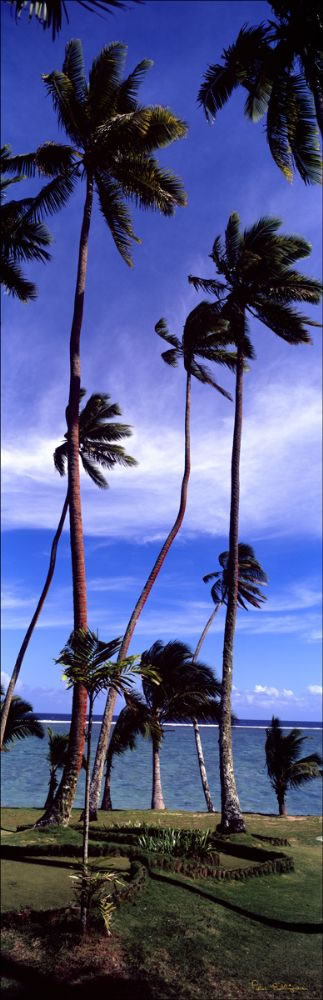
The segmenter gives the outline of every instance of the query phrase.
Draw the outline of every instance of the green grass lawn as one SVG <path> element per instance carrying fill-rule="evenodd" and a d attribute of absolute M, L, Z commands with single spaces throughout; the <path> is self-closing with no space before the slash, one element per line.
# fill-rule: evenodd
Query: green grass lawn
<path fill-rule="evenodd" d="M 246 817 L 248 832 L 244 841 L 258 844 L 253 834 L 288 838 L 290 846 L 276 849 L 293 855 L 296 871 L 238 882 L 194 881 L 164 872 L 149 880 L 132 902 L 124 903 L 115 913 L 111 939 L 94 933 L 84 942 L 74 935 L 47 927 L 41 917 L 41 910 L 69 905 L 72 900 L 70 873 L 73 860 L 63 854 L 56 858 L 31 858 L 26 861 L 3 861 L 2 892 L 4 909 L 23 909 L 29 907 L 40 911 L 39 921 L 3 931 L 5 999 L 40 994 L 60 996 L 63 985 L 68 997 L 86 998 L 89 990 L 100 1000 L 176 1000 L 219 1000 L 262 997 L 266 1000 L 297 995 L 307 1000 L 321 997 L 321 936 L 312 929 L 321 920 L 321 843 L 316 839 L 321 833 L 320 817 L 308 817 L 293 821 L 253 814 Z M 3 844 L 22 846 L 51 843 L 81 845 L 81 830 L 76 828 L 15 832 L 18 825 L 34 823 L 41 810 L 4 809 L 2 815 Z M 98 825 L 142 823 L 183 827 L 215 828 L 219 817 L 205 814 L 133 812 L 120 811 L 99 814 Z M 112 858 L 110 862 L 114 869 L 127 868 L 127 859 Z M 92 863 L 96 866 L 108 865 L 106 859 L 95 858 Z M 80 810 L 74 810 L 72 824 L 79 822 Z M 229 856 L 223 860 L 232 868 L 235 859 Z M 296 924 L 302 924 L 302 930 L 292 929 Z M 259 846 L 267 846 L 259 839 Z"/>

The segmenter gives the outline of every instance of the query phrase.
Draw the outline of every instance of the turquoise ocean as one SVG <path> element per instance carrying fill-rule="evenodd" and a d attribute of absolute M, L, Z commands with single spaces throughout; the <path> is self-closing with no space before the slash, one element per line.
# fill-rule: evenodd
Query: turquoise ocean
<path fill-rule="evenodd" d="M 10 807 L 43 807 L 46 798 L 49 780 L 47 726 L 58 732 L 68 732 L 70 722 L 69 716 L 56 714 L 51 720 L 48 716 L 37 714 L 45 729 L 45 739 L 28 738 L 13 745 L 9 752 L 1 754 L 2 782 L 2 805 Z M 161 772 L 165 805 L 170 810 L 204 811 L 206 807 L 201 785 L 192 725 L 168 725 L 161 752 Z M 277 802 L 266 772 L 264 746 L 268 720 L 241 720 L 233 729 L 234 764 L 239 797 L 242 810 L 277 814 Z M 113 807 L 117 809 L 149 809 L 151 796 L 152 755 L 150 742 L 139 737 L 136 750 L 116 758 L 113 770 L 111 791 Z M 292 815 L 322 814 L 322 780 L 316 779 L 299 789 L 290 791 L 287 796 L 287 810 Z M 220 808 L 218 728 L 213 725 L 200 727 L 210 786 L 215 808 Z M 322 726 L 318 723 L 289 721 L 281 724 L 287 729 L 298 727 L 307 738 L 303 746 L 304 757 L 312 752 L 322 753 Z M 78 785 L 75 805 L 81 807 L 84 795 L 84 772 L 82 772 Z M 94 721 L 92 754 L 94 758 L 100 727 L 100 716 Z"/>

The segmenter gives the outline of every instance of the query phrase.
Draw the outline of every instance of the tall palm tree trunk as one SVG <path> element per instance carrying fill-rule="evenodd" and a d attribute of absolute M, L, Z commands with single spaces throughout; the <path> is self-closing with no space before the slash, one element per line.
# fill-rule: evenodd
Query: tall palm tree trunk
<path fill-rule="evenodd" d="M 152 745 L 153 766 L 152 789 L 151 809 L 160 811 L 165 810 L 165 806 L 162 789 L 160 767 L 160 747 L 158 742 L 153 738 Z"/>
<path fill-rule="evenodd" d="M 81 382 L 80 371 L 80 337 L 82 324 L 88 255 L 88 243 L 93 197 L 93 178 L 88 174 L 86 196 L 80 237 L 77 278 L 74 303 L 74 308 L 70 341 L 70 387 L 67 411 L 68 441 L 68 482 L 71 554 L 72 558 L 74 621 L 74 629 L 87 628 L 86 582 L 81 504 L 79 454 L 79 407 Z M 73 700 L 67 764 L 65 765 L 61 781 L 52 806 L 35 825 L 39 826 L 54 824 L 68 825 L 83 757 L 86 721 L 87 695 L 85 687 L 79 683 L 73 687 Z"/>
<path fill-rule="evenodd" d="M 1 719 L 0 742 L 0 749 L 2 749 L 5 735 L 8 715 L 13 695 L 24 657 L 26 651 L 34 629 L 39 617 L 51 583 L 55 569 L 57 548 L 63 528 L 67 512 L 69 500 L 67 492 L 58 526 L 52 543 L 50 557 L 49 567 L 44 586 L 42 591 L 34 614 L 29 625 L 19 651 L 5 697 Z"/>
<path fill-rule="evenodd" d="M 234 428 L 231 465 L 231 497 L 229 551 L 229 581 L 223 652 L 223 665 L 219 736 L 220 752 L 221 808 L 221 829 L 225 832 L 243 832 L 245 828 L 236 787 L 233 764 L 231 713 L 233 652 L 238 592 L 238 542 L 239 520 L 240 478 L 240 463 L 243 405 L 243 378 L 244 358 L 241 340 L 238 346 L 237 357 Z"/>
<path fill-rule="evenodd" d="M 147 600 L 155 580 L 158 575 L 170 548 L 182 525 L 187 503 L 188 486 L 191 466 L 190 455 L 190 423 L 191 401 L 191 374 L 187 371 L 185 413 L 185 457 L 179 509 L 175 522 L 164 543 L 134 609 L 126 629 L 118 658 L 118 663 L 126 657 L 131 639 L 141 612 Z M 116 692 L 111 688 L 106 702 L 92 775 L 90 798 L 90 820 L 96 820 L 104 766 L 108 745 L 116 698 Z M 108 801 L 110 793 L 107 787 L 107 794 L 104 790 L 103 801 Z M 105 784 L 109 783 L 110 775 L 107 771 Z"/>
<path fill-rule="evenodd" d="M 208 812 L 213 813 L 215 812 L 215 808 L 211 796 L 208 780 L 204 757 L 202 744 L 199 727 L 197 719 L 193 716 L 192 720 L 194 732 L 196 748 L 199 766 L 202 786 L 206 802 Z M 196 661 L 205 638 L 216 614 L 222 602 L 219 602 L 213 610 L 203 630 L 194 653 L 192 662 Z"/>

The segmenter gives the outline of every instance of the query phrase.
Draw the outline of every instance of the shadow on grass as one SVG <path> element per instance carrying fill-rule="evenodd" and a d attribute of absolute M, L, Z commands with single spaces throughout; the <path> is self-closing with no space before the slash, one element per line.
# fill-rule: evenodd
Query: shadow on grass
<path fill-rule="evenodd" d="M 65 983 L 57 979 L 31 968 L 28 964 L 12 959 L 8 954 L 2 954 L 2 976 L 8 980 L 15 981 L 5 986 L 3 991 L 4 999 L 11 1000 L 15 998 L 32 998 L 36 1000 L 46 997 L 46 1000 L 65 1000 L 88 1000 L 89 992 L 98 1000 L 154 1000 L 174 1000 L 177 995 L 174 989 L 157 976 L 148 982 L 144 977 L 131 975 L 126 979 L 113 973 L 105 975 L 92 974 L 82 982 L 72 983 Z"/>
<path fill-rule="evenodd" d="M 308 934 L 322 933 L 323 923 L 288 922 L 256 913 L 215 895 L 214 893 L 200 888 L 191 884 L 161 873 L 151 870 L 149 874 L 151 878 L 188 891 L 210 901 L 244 917 L 267 926 L 283 930 Z"/>

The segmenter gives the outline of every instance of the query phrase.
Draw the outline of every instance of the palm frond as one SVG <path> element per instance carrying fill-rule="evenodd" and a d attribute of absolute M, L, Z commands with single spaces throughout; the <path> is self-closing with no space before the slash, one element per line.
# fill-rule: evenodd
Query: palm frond
<path fill-rule="evenodd" d="M 176 350 L 174 349 L 169 349 L 168 351 L 162 352 L 161 357 L 166 364 L 172 367 L 177 367 L 178 363 L 178 355 Z"/>
<path fill-rule="evenodd" d="M 103 489 L 108 488 L 108 483 L 105 477 L 98 467 L 96 463 L 89 458 L 88 453 L 81 452 L 81 459 L 84 470 L 94 483 L 98 487 Z"/>
<path fill-rule="evenodd" d="M 271 302 L 267 300 L 262 301 L 259 296 L 254 305 L 258 318 L 275 333 L 290 344 L 311 343 L 311 338 L 304 326 L 317 325 L 307 317 L 301 314 L 288 305 Z"/>
<path fill-rule="evenodd" d="M 155 324 L 155 331 L 161 338 L 165 340 L 173 346 L 176 350 L 180 350 L 180 343 L 177 337 L 169 332 L 166 320 L 162 318 Z"/>
<path fill-rule="evenodd" d="M 73 86 L 75 98 L 78 104 L 86 102 L 88 93 L 84 65 L 83 48 L 80 39 L 73 39 L 67 43 L 65 50 L 65 56 L 63 66 L 63 72 L 69 79 Z"/>
<path fill-rule="evenodd" d="M 124 193 L 128 198 L 133 199 L 138 206 L 158 211 L 167 216 L 173 216 L 176 206 L 184 206 L 186 202 L 186 196 L 181 180 L 172 172 L 159 166 L 157 161 L 152 157 L 138 155 L 134 157 L 129 156 L 120 158 L 113 166 L 113 172 Z"/>
<path fill-rule="evenodd" d="M 23 274 L 21 269 L 13 258 L 4 259 L 1 255 L 0 260 L 0 281 L 8 294 L 16 297 L 22 302 L 28 302 L 36 299 L 37 295 L 37 286 L 32 282 L 26 279 Z"/>
<path fill-rule="evenodd" d="M 207 367 L 198 363 L 194 360 L 192 360 L 190 366 L 190 371 L 192 375 L 204 384 L 208 384 L 214 388 L 222 395 L 226 398 L 232 401 L 232 397 L 231 394 L 218 384 L 214 380 L 210 371 Z"/>
<path fill-rule="evenodd" d="M 104 122 L 109 115 L 117 110 L 118 89 L 121 83 L 121 77 L 124 67 L 127 51 L 127 46 L 119 42 L 115 42 L 105 46 L 94 60 L 89 75 L 89 105 L 91 113 L 91 119 L 94 124 L 98 124 Z"/>
<path fill-rule="evenodd" d="M 153 60 L 145 59 L 138 63 L 134 70 L 128 76 L 119 86 L 117 92 L 116 97 L 117 111 L 121 114 L 126 114 L 132 111 L 134 111 L 137 106 L 137 93 L 140 85 L 143 81 L 147 72 L 153 65 Z"/>
<path fill-rule="evenodd" d="M 103 176 L 96 173 L 96 181 L 100 207 L 102 213 L 107 223 L 118 251 L 124 260 L 129 266 L 133 266 L 130 250 L 131 246 L 131 241 L 140 242 L 134 233 L 130 215 L 124 201 L 121 185 L 113 180 L 106 174 Z"/>
<path fill-rule="evenodd" d="M 226 294 L 226 286 L 221 282 L 219 282 L 213 279 L 202 279 L 197 276 L 189 275 L 188 278 L 189 283 L 193 285 L 196 291 L 201 290 L 214 295 L 218 298 Z"/>
<path fill-rule="evenodd" d="M 243 25 L 234 44 L 223 50 L 222 57 L 224 65 L 216 64 L 209 67 L 198 95 L 198 101 L 203 107 L 207 116 L 210 120 L 216 116 L 217 111 L 221 109 L 231 95 L 234 89 L 240 84 L 249 87 L 251 67 L 256 61 L 256 66 L 267 57 L 270 50 L 268 43 L 268 30 L 265 25 L 250 27 Z"/>
<path fill-rule="evenodd" d="M 81 103 L 76 102 L 73 83 L 65 73 L 58 71 L 54 71 L 49 74 L 42 74 L 42 78 L 46 87 L 48 93 L 52 100 L 54 111 L 56 112 L 59 124 L 66 132 L 71 139 L 78 147 L 83 146 L 86 132 L 84 110 Z"/>
<path fill-rule="evenodd" d="M 234 212 L 230 216 L 225 232 L 225 243 L 227 260 L 230 268 L 234 269 L 237 263 L 241 244 L 240 223 L 240 219 L 238 213 Z"/>

